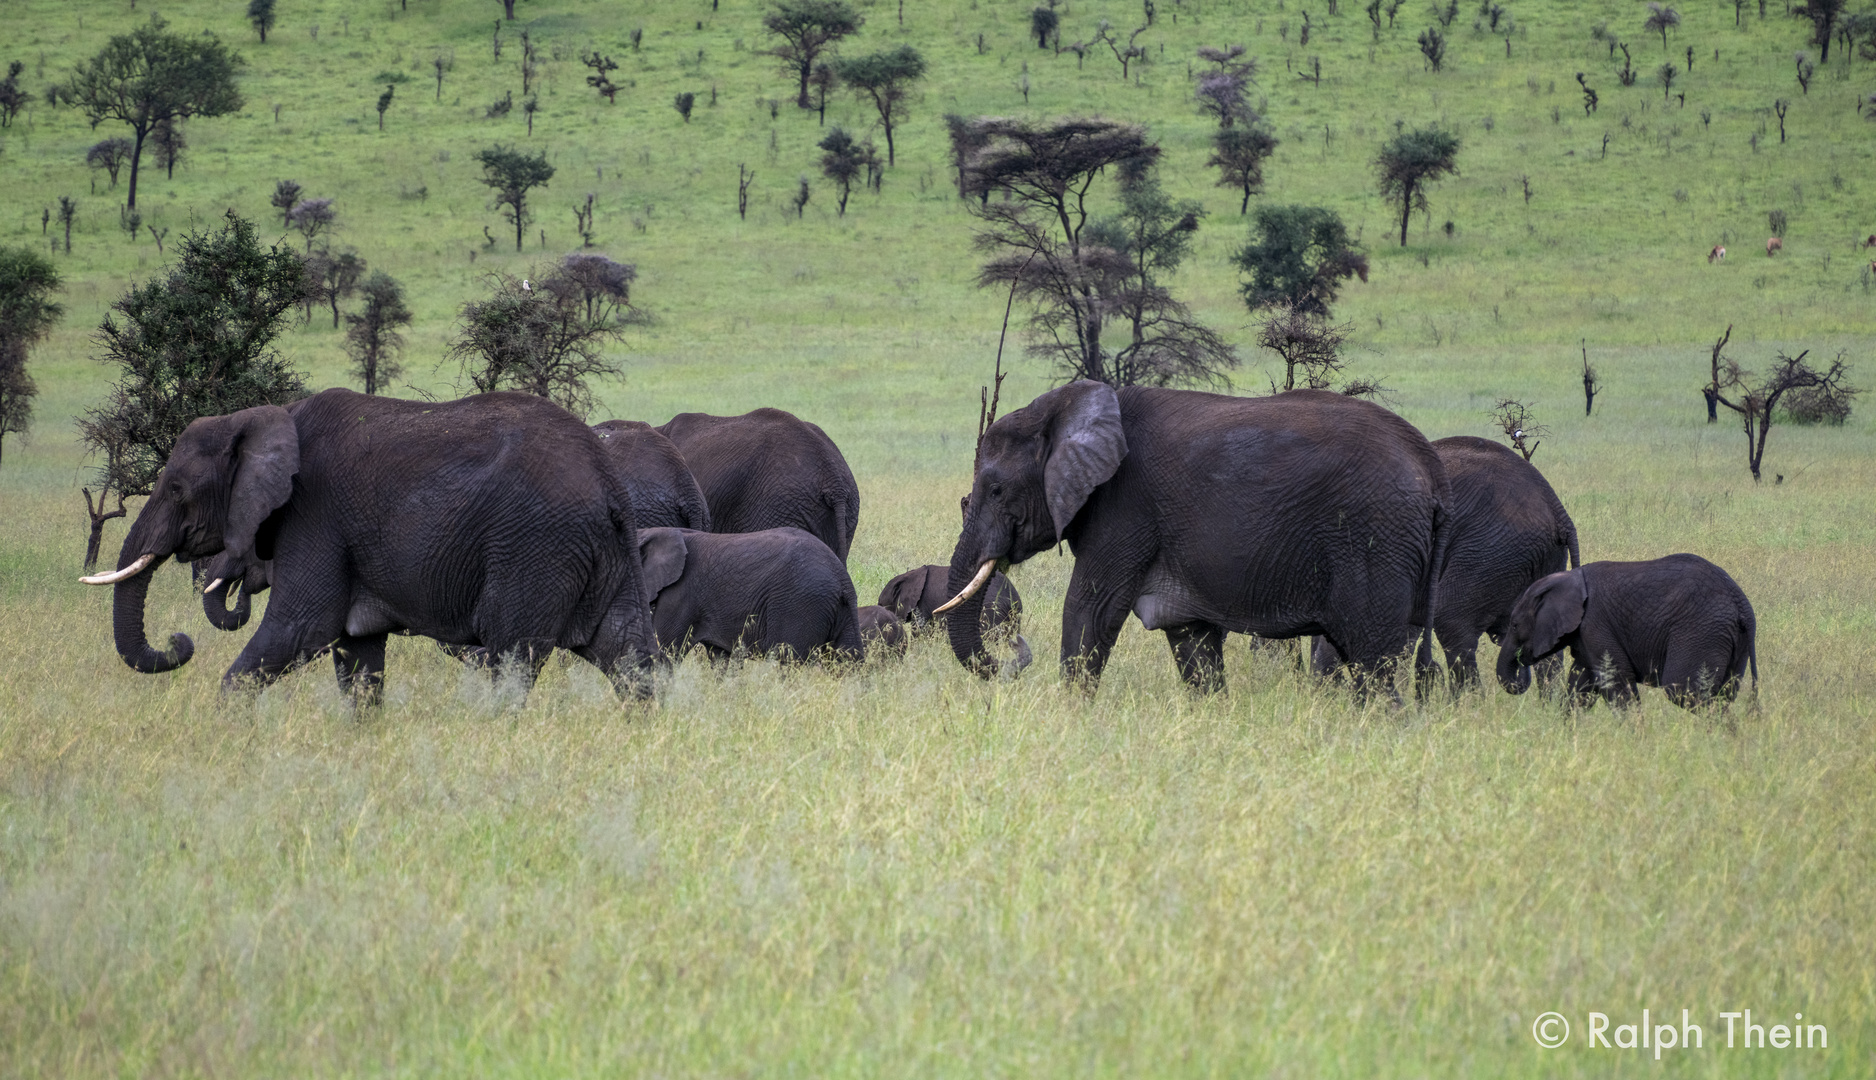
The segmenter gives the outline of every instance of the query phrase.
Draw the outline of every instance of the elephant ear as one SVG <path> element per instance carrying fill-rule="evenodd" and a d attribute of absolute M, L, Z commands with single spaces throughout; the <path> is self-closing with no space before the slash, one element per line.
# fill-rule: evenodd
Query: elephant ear
<path fill-rule="evenodd" d="M 290 414 L 281 406 L 265 405 L 239 411 L 227 417 L 233 429 L 231 445 L 234 469 L 227 524 L 223 532 L 224 549 L 237 565 L 256 560 L 256 537 L 265 520 L 288 501 L 300 462 L 297 428 Z"/>
<path fill-rule="evenodd" d="M 1122 426 L 1117 395 L 1107 384 L 1081 379 L 1052 392 L 1057 398 L 1052 404 L 1044 470 L 1045 492 L 1058 543 L 1067 527 L 1095 489 L 1114 475 L 1128 450 Z"/>
<path fill-rule="evenodd" d="M 908 598 L 906 594 L 915 577 L 920 590 L 922 590 L 926 571 L 922 568 L 900 574 L 889 581 L 879 594 L 878 605 L 889 610 L 902 619 L 911 617 L 909 612 L 917 607 L 918 597 L 917 592 Z"/>
<path fill-rule="evenodd" d="M 638 530 L 638 542 L 648 603 L 654 603 L 661 592 L 682 577 L 687 560 L 688 550 L 682 530 L 667 528 L 651 528 Z"/>
<path fill-rule="evenodd" d="M 1550 575 L 1539 596 L 1532 633 L 1531 658 L 1542 658 L 1557 650 L 1563 637 L 1575 631 L 1580 627 L 1587 606 L 1587 589 L 1581 570 L 1573 570 Z"/>

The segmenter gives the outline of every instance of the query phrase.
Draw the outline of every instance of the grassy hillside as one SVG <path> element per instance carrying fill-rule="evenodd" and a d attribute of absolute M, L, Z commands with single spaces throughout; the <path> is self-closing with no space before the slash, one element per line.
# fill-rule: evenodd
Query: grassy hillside
<path fill-rule="evenodd" d="M 1485 413 L 1500 396 L 1530 401 L 1552 429 L 1536 458 L 1578 522 L 1586 560 L 1698 551 L 1737 577 L 1760 616 L 1758 708 L 1688 715 L 1654 694 L 1621 716 L 1487 689 L 1394 712 L 1300 680 L 1284 657 L 1230 644 L 1228 696 L 1195 701 L 1179 688 L 1163 641 L 1131 624 L 1094 699 L 1068 693 L 1053 665 L 1069 558 L 1039 557 L 1017 570 L 1039 663 L 1017 683 L 980 685 L 935 640 L 853 674 L 681 668 L 654 710 L 623 709 L 588 667 L 554 663 L 529 698 L 462 673 L 424 642 L 394 641 L 383 710 L 354 717 L 322 662 L 252 699 L 220 697 L 217 678 L 247 638 L 208 629 L 182 572 L 163 570 L 151 593 L 151 631 L 187 630 L 200 655 L 172 676 L 136 676 L 111 651 L 106 593 L 76 586 L 86 465 L 69 420 L 104 391 L 88 339 L 114 298 L 164 265 L 152 239 L 118 229 L 123 193 L 82 165 L 97 131 L 37 95 L 153 5 L 13 0 L 0 60 L 20 59 L 37 103 L 0 133 L 0 243 L 42 245 L 41 209 L 78 198 L 63 325 L 33 359 L 42 394 L 31 439 L 7 438 L 0 486 L 0 1071 L 8 1074 L 1611 1075 L 1658 1069 L 1643 1052 L 1585 1048 L 1589 1010 L 1626 1024 L 1690 1009 L 1707 1046 L 1662 1057 L 1680 1075 L 1866 1075 L 1876 1068 L 1872 871 L 1876 432 L 1863 408 L 1842 428 L 1775 427 L 1763 485 L 1751 483 L 1737 427 L 1706 424 L 1699 393 L 1710 343 L 1731 323 L 1730 353 L 1759 368 L 1779 349 L 1847 356 L 1869 382 L 1872 127 L 1857 108 L 1876 67 L 1835 50 L 1804 93 L 1792 73 L 1804 23 L 1690 3 L 1664 49 L 1633 4 L 1511 1 L 1511 44 L 1455 20 L 1444 71 L 1427 72 L 1413 40 L 1432 18 L 1410 2 L 1376 40 L 1358 3 L 1159 1 L 1144 67 L 1036 49 L 1022 1 L 874 2 L 849 52 L 913 43 L 931 63 L 881 194 L 856 195 L 843 219 L 817 169 L 817 118 L 796 108 L 751 0 L 646 4 L 521 0 L 492 58 L 496 2 L 286 0 L 264 45 L 228 0 L 155 7 L 177 30 L 218 32 L 246 57 L 241 114 L 194 122 L 173 180 L 146 161 L 139 209 L 169 240 L 233 210 L 279 228 L 267 198 L 281 177 L 337 201 L 334 237 L 410 287 L 409 393 L 454 394 L 453 315 L 495 269 L 524 274 L 577 247 L 572 207 L 595 194 L 598 250 L 639 266 L 635 295 L 657 320 L 630 340 L 595 419 L 781 406 L 824 425 L 854 465 L 864 500 L 851 566 L 863 597 L 908 566 L 947 559 L 1004 297 L 975 289 L 971 225 L 952 188 L 941 115 L 1098 113 L 1147 123 L 1163 147 L 1166 188 L 1210 210 L 1176 290 L 1242 348 L 1239 393 L 1267 389 L 1229 257 L 1246 240 L 1234 192 L 1214 187 L 1186 62 L 1199 45 L 1244 42 L 1261 63 L 1257 95 L 1280 138 L 1264 200 L 1331 205 L 1364 238 L 1375 272 L 1343 293 L 1358 374 L 1386 377 L 1398 409 L 1430 436 L 1493 433 Z M 1370 162 L 1396 125 L 1441 122 L 1462 135 L 1461 175 L 1438 186 L 1401 249 Z M 518 255 L 471 156 L 494 142 L 547 150 L 558 169 Z M 1720 1010 L 1824 1022 L 1829 1050 L 1725 1051 Z M 339 333 L 318 316 L 285 340 L 316 386 L 347 382 Z M 1061 6 L 1065 42 L 1140 24 L 1139 4 L 1074 0 Z M 533 136 L 519 110 L 522 28 L 543 55 Z M 615 105 L 584 86 L 583 49 L 619 60 Z M 1592 27 L 1607 20 L 1643 77 L 1624 89 Z M 1576 1027 L 1564 1049 L 1539 1050 L 1529 1026 L 1554 1008 Z M 1052 373 L 1019 356 L 1004 400 L 1027 401 Z M 1592 417 L 1580 412 L 1583 349 L 1608 382 Z M 838 94 L 826 122 L 867 129 L 871 111 Z M 1770 210 L 1789 216 L 1784 253 L 1763 254 Z M 735 214 L 738 164 L 757 172 L 747 221 Z M 404 76 L 381 133 L 373 107 L 387 76 Z M 1653 69 L 1695 60 L 1665 100 Z M 805 172 L 815 193 L 800 219 L 786 201 Z M 671 105 L 680 90 L 699 95 L 688 124 Z M 1575 72 L 1602 98 L 1585 116 Z"/>

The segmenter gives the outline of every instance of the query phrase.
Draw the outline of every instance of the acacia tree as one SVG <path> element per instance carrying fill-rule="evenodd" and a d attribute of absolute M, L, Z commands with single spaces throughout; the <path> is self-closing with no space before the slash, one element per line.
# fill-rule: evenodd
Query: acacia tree
<path fill-rule="evenodd" d="M 334 200 L 330 198 L 300 199 L 288 212 L 287 219 L 306 238 L 307 252 L 311 251 L 313 240 L 323 231 L 330 229 L 336 221 L 336 213 L 332 207 Z"/>
<path fill-rule="evenodd" d="M 636 276 L 635 267 L 595 254 L 574 254 L 530 282 L 531 289 L 522 289 L 520 280 L 499 272 L 490 275 L 491 295 L 463 305 L 459 335 L 451 350 L 477 392 L 516 390 L 546 398 L 584 418 L 594 405 L 589 380 L 622 375 L 620 366 L 606 357 L 605 348 L 622 340 L 628 327 L 645 324 L 646 316 L 631 304 L 630 285 Z"/>
<path fill-rule="evenodd" d="M 28 94 L 19 87 L 19 77 L 24 71 L 24 63 L 16 60 L 8 62 L 6 78 L 0 80 L 0 128 L 10 127 L 11 122 L 28 101 Z"/>
<path fill-rule="evenodd" d="M 855 141 L 843 128 L 836 126 L 817 144 L 824 151 L 821 161 L 822 173 L 835 183 L 839 193 L 838 216 L 844 217 L 844 211 L 849 199 L 852 182 L 878 165 L 876 152 L 872 143 Z"/>
<path fill-rule="evenodd" d="M 812 107 L 808 95 L 809 77 L 822 52 L 843 38 L 857 32 L 864 23 L 864 18 L 843 0 L 777 0 L 776 4 L 763 18 L 763 27 L 783 40 L 769 52 L 783 61 L 783 67 L 798 77 L 798 107 L 805 109 Z"/>
<path fill-rule="evenodd" d="M 896 164 L 893 134 L 898 111 L 911 92 L 912 85 L 925 75 L 926 65 L 920 53 L 910 46 L 902 46 L 889 52 L 877 53 L 852 59 L 836 59 L 834 74 L 852 90 L 871 99 L 879 116 L 888 147 L 888 166 Z"/>
<path fill-rule="evenodd" d="M 133 142 L 120 136 L 113 136 L 91 146 L 86 152 L 85 163 L 91 168 L 104 170 L 108 173 L 110 187 L 115 189 L 122 165 L 129 160 L 133 149 Z"/>
<path fill-rule="evenodd" d="M 62 306 L 50 298 L 61 286 L 60 277 L 53 263 L 31 248 L 0 247 L 0 452 L 7 434 L 24 434 L 30 429 L 37 386 L 27 369 L 30 350 L 48 334 L 64 312 Z"/>
<path fill-rule="evenodd" d="M 309 279 L 309 294 L 327 303 L 332 313 L 334 330 L 339 327 L 341 316 L 339 308 L 340 302 L 354 294 L 368 267 L 366 261 L 355 252 L 348 250 L 336 255 L 323 251 L 306 260 Z"/>
<path fill-rule="evenodd" d="M 1404 132 L 1384 145 L 1376 160 L 1382 196 L 1399 204 L 1401 216 L 1400 245 L 1406 246 L 1411 212 L 1428 208 L 1424 187 L 1444 176 L 1457 173 L 1456 157 L 1461 145 L 1456 135 L 1434 127 Z"/>
<path fill-rule="evenodd" d="M 1643 24 L 1644 31 L 1659 33 L 1665 50 L 1667 46 L 1667 31 L 1680 25 L 1681 19 L 1677 11 L 1671 7 L 1651 0 L 1647 5 L 1649 13 Z"/>
<path fill-rule="evenodd" d="M 1263 165 L 1280 142 L 1273 133 L 1256 121 L 1255 114 L 1251 114 L 1251 122 L 1237 126 L 1219 128 L 1213 135 L 1213 153 L 1206 163 L 1219 169 L 1220 176 L 1216 186 L 1238 189 L 1242 194 L 1240 214 L 1247 212 L 1250 197 L 1263 189 Z"/>
<path fill-rule="evenodd" d="M 70 78 L 48 92 L 52 101 L 76 106 L 93 126 L 110 119 L 130 125 L 134 138 L 127 202 L 128 208 L 135 208 L 142 147 L 153 130 L 162 121 L 177 122 L 200 116 L 218 116 L 238 110 L 243 103 L 234 79 L 242 61 L 211 34 L 169 34 L 161 17 L 153 17 L 151 22 L 129 34 L 112 37 L 100 53 L 74 70 Z"/>
<path fill-rule="evenodd" d="M 118 376 L 103 403 L 87 409 L 79 424 L 85 446 L 106 458 L 95 474 L 102 487 L 94 509 L 86 566 L 95 564 L 102 529 L 104 500 L 115 490 L 120 503 L 124 497 L 147 494 L 181 434 L 192 420 L 265 404 L 286 404 L 306 394 L 303 376 L 273 347 L 291 309 L 301 302 L 307 288 L 301 258 L 282 244 L 260 248 L 252 223 L 229 211 L 224 227 L 213 233 L 191 232 L 178 247 L 178 259 L 166 276 L 132 287 L 112 307 L 94 339 L 101 352 L 94 358 L 117 369 Z"/>
<path fill-rule="evenodd" d="M 248 20 L 256 31 L 262 44 L 266 43 L 267 35 L 276 23 L 275 0 L 249 0 L 246 11 Z"/>
<path fill-rule="evenodd" d="M 1838 22 L 1844 17 L 1849 5 L 1849 0 L 1809 0 L 1789 9 L 1792 16 L 1810 21 L 1813 29 L 1813 41 L 1820 49 L 1820 61 L 1827 64 L 1831 40 Z"/>
<path fill-rule="evenodd" d="M 975 121 L 969 142 L 978 146 L 965 166 L 966 193 L 983 197 L 971 211 L 982 224 L 974 242 L 991 256 L 977 276 L 980 286 L 1006 288 L 1031 304 L 1030 353 L 1053 359 L 1066 379 L 1087 378 L 1119 385 L 1130 383 L 1218 382 L 1236 358 L 1192 319 L 1157 280 L 1182 258 L 1186 236 L 1197 226 L 1196 209 L 1185 204 L 1162 204 L 1156 187 L 1147 185 L 1161 151 L 1141 126 L 1097 118 L 1074 118 L 1043 122 L 988 118 Z M 1089 197 L 1094 184 L 1111 167 L 1120 181 L 1123 211 L 1118 219 L 1094 222 Z M 1105 324 L 1118 319 L 1129 323 L 1135 339 L 1114 351 L 1103 339 Z"/>
<path fill-rule="evenodd" d="M 1736 361 L 1720 353 L 1730 336 L 1731 325 L 1712 350 L 1712 379 L 1706 390 L 1710 406 L 1716 402 L 1739 414 L 1746 437 L 1749 469 L 1755 482 L 1759 481 L 1767 438 L 1781 400 L 1795 392 L 1824 390 L 1846 401 L 1860 391 L 1847 384 L 1848 367 L 1841 355 L 1822 372 L 1807 364 L 1808 349 L 1793 357 L 1778 351 L 1770 369 L 1754 383 L 1754 373 L 1741 367 Z"/>
<path fill-rule="evenodd" d="M 413 316 L 406 303 L 401 285 L 384 271 L 374 271 L 359 289 L 364 301 L 362 311 L 345 315 L 347 325 L 345 347 L 354 364 L 353 371 L 362 383 L 366 394 L 373 395 L 403 372 L 398 358 L 405 343 L 399 329 L 410 324 Z"/>
<path fill-rule="evenodd" d="M 545 149 L 534 156 L 498 145 L 477 152 L 474 159 L 484 167 L 482 182 L 496 192 L 496 205 L 508 207 L 505 215 L 516 227 L 517 253 L 522 250 L 525 227 L 530 218 L 526 208 L 527 193 L 534 187 L 547 185 L 555 173 L 555 167 L 548 162 Z"/>
<path fill-rule="evenodd" d="M 1352 277 L 1368 280 L 1369 264 L 1366 255 L 1350 240 L 1344 223 L 1334 211 L 1314 206 L 1261 206 L 1251 223 L 1251 242 L 1237 252 L 1233 261 L 1251 277 L 1240 286 L 1243 299 L 1251 310 L 1279 306 L 1326 318 L 1343 282 Z"/>

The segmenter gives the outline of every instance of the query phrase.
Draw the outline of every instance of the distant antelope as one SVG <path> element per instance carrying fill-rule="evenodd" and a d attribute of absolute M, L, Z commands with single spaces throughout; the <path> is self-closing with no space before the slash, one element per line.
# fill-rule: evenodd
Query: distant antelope
<path fill-rule="evenodd" d="M 1871 235 L 1862 242 L 1860 246 L 1866 249 L 1873 247 L 1876 247 L 1876 235 Z"/>
<path fill-rule="evenodd" d="M 1711 249 L 1707 258 L 1710 264 L 1717 261 L 1723 261 L 1726 257 L 1726 251 L 1725 247 L 1716 245 Z"/>
<path fill-rule="evenodd" d="M 1783 249 L 1783 243 L 1781 238 L 1775 236 L 1768 239 L 1766 243 L 1766 252 L 1768 257 L 1773 255 Z"/>

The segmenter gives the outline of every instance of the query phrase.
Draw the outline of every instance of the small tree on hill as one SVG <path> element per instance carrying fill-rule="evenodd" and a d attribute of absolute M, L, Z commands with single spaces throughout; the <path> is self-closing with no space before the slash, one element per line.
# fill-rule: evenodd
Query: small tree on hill
<path fill-rule="evenodd" d="M 500 272 L 490 275 L 491 296 L 463 305 L 459 335 L 451 351 L 478 393 L 513 389 L 546 398 L 584 418 L 593 407 L 590 379 L 621 376 L 622 368 L 605 356 L 605 347 L 622 341 L 626 330 L 647 320 L 631 303 L 629 290 L 636 268 L 599 255 L 579 254 L 568 257 L 524 291 L 519 280 Z"/>
<path fill-rule="evenodd" d="M 238 110 L 243 103 L 235 84 L 235 72 L 243 62 L 210 34 L 172 34 L 165 31 L 165 21 L 156 19 L 127 35 L 113 36 L 99 54 L 78 67 L 67 81 L 48 92 L 52 101 L 77 107 L 93 126 L 110 119 L 130 125 L 134 137 L 127 206 L 135 209 L 141 151 L 154 126 L 165 120 L 180 121 L 199 116 L 218 116 Z"/>
<path fill-rule="evenodd" d="M 1416 209 L 1427 210 L 1426 185 L 1444 176 L 1458 173 L 1456 159 L 1461 144 L 1458 136 L 1435 127 L 1404 132 L 1384 145 L 1376 160 L 1382 195 L 1400 206 L 1400 244 L 1405 247 L 1411 214 Z"/>
<path fill-rule="evenodd" d="M 229 211 L 224 227 L 213 233 L 191 232 L 180 244 L 176 263 L 163 278 L 133 286 L 115 303 L 96 334 L 100 362 L 117 369 L 117 378 L 104 401 L 87 410 L 78 423 L 87 449 L 106 457 L 96 474 L 101 485 L 86 562 L 95 564 L 105 500 L 113 490 L 120 497 L 147 494 L 185 427 L 198 417 L 226 414 L 257 405 L 290 403 L 306 393 L 303 377 L 273 346 L 292 308 L 301 302 L 306 287 L 301 259 L 282 244 L 263 249 L 256 240 L 253 224 Z"/>
<path fill-rule="evenodd" d="M 282 229 L 291 225 L 291 211 L 299 202 L 302 191 L 301 185 L 291 180 L 282 179 L 277 182 L 276 187 L 270 198 L 270 204 L 282 213 Z"/>
<path fill-rule="evenodd" d="M 395 91 L 395 84 L 388 84 L 383 94 L 378 97 L 376 104 L 376 109 L 378 117 L 378 129 L 381 133 L 384 128 L 384 116 L 393 102 Z"/>
<path fill-rule="evenodd" d="M 1039 49 L 1047 49 L 1051 42 L 1059 39 L 1059 29 L 1060 21 L 1058 13 L 1051 7 L 1038 6 L 1031 10 L 1030 21 L 1030 35 L 1035 38 Z"/>
<path fill-rule="evenodd" d="M 1647 5 L 1649 13 L 1643 25 L 1645 31 L 1659 33 L 1665 51 L 1667 45 L 1667 31 L 1680 25 L 1681 20 L 1677 11 L 1672 7 L 1651 0 Z"/>
<path fill-rule="evenodd" d="M 850 59 L 836 59 L 835 73 L 849 88 L 871 100 L 880 119 L 888 147 L 888 166 L 895 164 L 894 127 L 900 116 L 901 107 L 909 96 L 913 85 L 925 75 L 926 65 L 921 53 L 909 46 L 901 46 L 895 50 Z"/>
<path fill-rule="evenodd" d="M 858 142 L 841 127 L 836 126 L 817 144 L 823 151 L 821 167 L 823 174 L 833 181 L 838 191 L 838 216 L 844 217 L 852 183 L 867 172 L 869 164 L 877 166 L 876 152 L 870 142 Z"/>
<path fill-rule="evenodd" d="M 246 11 L 248 20 L 257 32 L 261 43 L 265 44 L 268 33 L 276 23 L 275 0 L 249 0 Z"/>
<path fill-rule="evenodd" d="M 1342 283 L 1352 277 L 1368 280 L 1369 264 L 1366 255 L 1351 240 L 1339 215 L 1325 208 L 1302 206 L 1261 206 L 1251 223 L 1252 241 L 1237 252 L 1234 261 L 1250 278 L 1241 285 L 1241 294 L 1250 310 L 1281 306 L 1326 318 Z"/>
<path fill-rule="evenodd" d="M 1827 64 L 1830 44 L 1837 25 L 1845 16 L 1849 6 L 1849 0 L 1809 0 L 1789 9 L 1791 16 L 1809 21 L 1812 25 L 1812 41 L 1820 48 L 1820 61 Z"/>
<path fill-rule="evenodd" d="M 330 198 L 312 198 L 299 200 L 288 213 L 288 220 L 293 227 L 302 233 L 306 241 L 306 247 L 309 252 L 316 237 L 333 226 L 337 216 L 332 206 L 334 200 Z"/>
<path fill-rule="evenodd" d="M 1274 134 L 1257 121 L 1253 113 L 1252 122 L 1231 127 L 1222 127 L 1213 133 L 1213 153 L 1206 163 L 1219 169 L 1220 176 L 1216 186 L 1232 188 L 1242 192 L 1240 214 L 1247 212 L 1249 197 L 1263 189 L 1262 167 L 1280 142 Z"/>
<path fill-rule="evenodd" d="M 101 141 L 88 148 L 85 158 L 86 166 L 107 171 L 110 188 L 115 188 L 121 167 L 129 160 L 133 151 L 133 145 L 130 140 L 119 136 L 114 136 Z"/>
<path fill-rule="evenodd" d="M 581 54 L 581 63 L 594 72 L 586 78 L 586 84 L 593 88 L 611 104 L 615 104 L 616 94 L 620 88 L 610 79 L 610 73 L 618 68 L 618 64 L 609 57 L 595 52 Z"/>
<path fill-rule="evenodd" d="M 354 251 L 348 250 L 335 255 L 322 251 L 307 261 L 310 292 L 328 305 L 332 313 L 334 330 L 340 326 L 340 303 L 354 294 L 367 269 L 367 262 Z"/>
<path fill-rule="evenodd" d="M 19 85 L 19 77 L 23 72 L 25 64 L 16 60 L 8 63 L 6 77 L 0 81 L 0 128 L 10 127 L 11 122 L 28 102 L 28 95 Z"/>
<path fill-rule="evenodd" d="M 1418 44 L 1427 65 L 1434 73 L 1442 70 L 1446 44 L 1444 34 L 1438 29 L 1428 28 L 1419 35 Z"/>
<path fill-rule="evenodd" d="M 346 351 L 353 361 L 353 372 L 362 383 L 366 394 L 375 394 L 403 373 L 398 359 L 405 342 L 399 329 L 410 324 L 413 317 L 406 303 L 401 285 L 393 278 L 381 271 L 375 271 L 359 289 L 365 304 L 359 312 L 346 314 Z"/>
<path fill-rule="evenodd" d="M 496 193 L 496 205 L 508 207 L 505 216 L 515 225 L 517 252 L 522 250 L 525 227 L 530 219 L 526 206 L 527 193 L 534 187 L 546 186 L 555 173 L 555 167 L 548 162 L 545 150 L 533 156 L 497 145 L 478 152 L 474 157 L 484 168 L 483 183 Z"/>
<path fill-rule="evenodd" d="M 151 144 L 156 156 L 155 160 L 157 165 L 165 169 L 166 178 L 173 179 L 173 171 L 187 145 L 180 122 L 169 120 L 158 124 L 152 131 Z"/>
<path fill-rule="evenodd" d="M 783 67 L 798 78 L 798 108 L 811 108 L 808 93 L 809 76 L 822 53 L 843 38 L 857 32 L 864 23 L 864 18 L 843 0 L 778 0 L 763 19 L 764 28 L 782 40 L 770 53 L 783 61 Z"/>
<path fill-rule="evenodd" d="M 45 338 L 64 312 L 62 306 L 50 298 L 61 286 L 60 276 L 51 261 L 31 248 L 0 247 L 0 453 L 7 434 L 25 434 L 31 427 L 33 403 L 39 391 L 27 368 L 31 349 Z"/>
<path fill-rule="evenodd" d="M 1272 386 L 1273 392 L 1302 388 L 1331 390 L 1344 365 L 1339 352 L 1351 329 L 1348 325 L 1334 325 L 1326 317 L 1285 306 L 1270 308 L 1258 325 L 1257 345 L 1276 354 L 1285 365 L 1285 379 L 1281 387 Z M 1297 377 L 1300 371 L 1303 377 L 1300 384 Z"/>

